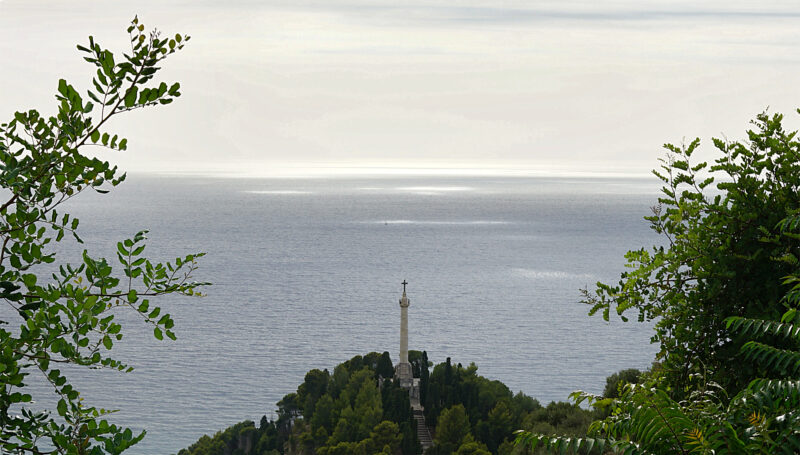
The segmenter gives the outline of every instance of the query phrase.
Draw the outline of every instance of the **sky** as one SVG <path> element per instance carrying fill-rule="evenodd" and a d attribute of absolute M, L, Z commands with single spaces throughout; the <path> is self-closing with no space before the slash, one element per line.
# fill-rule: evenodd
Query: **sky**
<path fill-rule="evenodd" d="M 126 25 L 136 14 L 146 26 L 193 36 L 187 47 L 164 62 L 163 79 L 181 82 L 183 95 L 176 103 L 115 118 L 110 128 L 129 137 L 129 151 L 101 155 L 130 171 L 266 176 L 366 173 L 441 173 L 533 175 L 646 175 L 663 155 L 662 144 L 703 139 L 703 158 L 713 158 L 710 137 L 743 138 L 751 118 L 763 111 L 786 113 L 789 128 L 799 129 L 800 85 L 800 5 L 793 1 L 617 1 L 317 0 L 166 0 L 110 1 L 0 0 L 0 119 L 10 119 L 14 111 L 33 108 L 52 114 L 58 79 L 63 77 L 78 87 L 88 88 L 92 70 L 74 47 L 92 35 L 105 47 L 123 52 L 127 45 Z"/>

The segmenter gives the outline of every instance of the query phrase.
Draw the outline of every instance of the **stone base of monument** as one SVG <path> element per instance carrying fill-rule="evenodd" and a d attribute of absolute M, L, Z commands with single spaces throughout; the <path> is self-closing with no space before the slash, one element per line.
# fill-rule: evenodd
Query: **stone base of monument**
<path fill-rule="evenodd" d="M 410 363 L 403 362 L 405 363 L 399 363 L 396 367 L 395 374 L 400 384 L 400 386 L 406 389 L 411 389 L 413 386 L 413 377 L 412 368 Z"/>

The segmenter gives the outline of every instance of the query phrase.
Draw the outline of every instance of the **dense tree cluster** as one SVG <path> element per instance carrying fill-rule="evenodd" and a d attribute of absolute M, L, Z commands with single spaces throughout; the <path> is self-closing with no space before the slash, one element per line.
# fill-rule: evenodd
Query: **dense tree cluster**
<path fill-rule="evenodd" d="M 243 422 L 211 437 L 205 436 L 187 449 L 180 451 L 178 455 L 263 455 L 276 453 L 289 454 L 420 454 L 408 393 L 393 380 L 394 370 L 388 352 L 382 354 L 373 352 L 363 356 L 357 356 L 335 367 L 333 371 L 315 369 L 308 372 L 296 392 L 288 394 L 278 402 L 277 420 L 270 421 L 263 417 L 257 429 L 253 422 Z"/>
<path fill-rule="evenodd" d="M 525 453 L 513 448 L 514 432 L 520 428 L 568 436 L 575 436 L 584 434 L 590 423 L 597 415 L 570 403 L 554 402 L 544 407 L 536 400 L 520 392 L 515 394 L 500 381 L 488 379 L 477 374 L 477 367 L 474 363 L 466 367 L 459 364 L 453 365 L 449 357 L 445 362 L 436 365 L 426 381 L 420 381 L 425 394 L 425 413 L 427 422 L 435 428 L 435 446 L 426 453 L 434 455 L 457 453 L 485 453 L 500 454 Z"/>
<path fill-rule="evenodd" d="M 178 455 L 248 455 L 299 454 L 343 455 L 348 454 L 384 454 L 409 455 L 421 453 L 411 409 L 409 393 L 393 380 L 394 371 L 388 351 L 380 354 L 374 352 L 363 356 L 357 356 L 335 367 L 333 371 L 315 369 L 308 372 L 296 392 L 288 394 L 278 402 L 277 419 L 272 422 L 263 417 L 257 427 L 253 421 L 241 422 L 211 437 L 204 436 L 189 448 L 180 451 Z M 513 445 L 514 432 L 521 428 L 555 434 L 573 436 L 584 434 L 592 420 L 601 416 L 597 411 L 587 411 L 571 403 L 554 402 L 545 407 L 536 400 L 521 393 L 514 394 L 503 384 L 478 375 L 476 366 L 453 365 L 449 358 L 432 369 L 426 352 L 410 351 L 409 358 L 414 375 L 419 378 L 427 423 L 434 436 L 435 446 L 426 452 L 433 455 L 456 454 L 525 454 L 527 450 Z"/>
<path fill-rule="evenodd" d="M 215 455 L 219 454 L 234 455 L 259 454 L 264 455 L 276 455 L 281 454 L 277 449 L 282 443 L 276 422 L 268 421 L 265 416 L 261 421 L 260 426 L 256 427 L 253 421 L 247 420 L 234 425 L 216 434 L 212 437 L 205 435 L 187 449 L 180 450 L 179 455 Z"/>

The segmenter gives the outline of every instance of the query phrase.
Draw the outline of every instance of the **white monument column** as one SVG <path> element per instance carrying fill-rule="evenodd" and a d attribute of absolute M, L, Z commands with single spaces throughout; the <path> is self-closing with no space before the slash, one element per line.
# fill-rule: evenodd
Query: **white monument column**
<path fill-rule="evenodd" d="M 399 302 L 401 309 L 400 341 L 400 364 L 408 363 L 408 308 L 410 303 L 406 295 L 405 288 L 407 283 L 404 279 L 403 286 L 403 293 L 400 301 Z"/>
<path fill-rule="evenodd" d="M 400 341 L 400 357 L 399 362 L 396 368 L 396 375 L 402 387 L 409 389 L 413 386 L 413 375 L 411 366 L 408 360 L 408 309 L 410 302 L 406 295 L 406 285 L 408 284 L 404 279 L 403 284 L 403 293 L 399 302 L 401 310 Z"/>

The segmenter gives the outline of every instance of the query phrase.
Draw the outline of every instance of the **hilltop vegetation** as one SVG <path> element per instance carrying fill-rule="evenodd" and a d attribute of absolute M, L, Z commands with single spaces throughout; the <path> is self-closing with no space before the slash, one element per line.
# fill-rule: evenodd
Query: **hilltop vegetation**
<path fill-rule="evenodd" d="M 323 455 L 370 454 L 408 455 L 421 453 L 407 391 L 401 388 L 393 379 L 393 365 L 388 352 L 357 356 L 335 367 L 332 372 L 315 369 L 308 372 L 296 392 L 287 395 L 277 403 L 277 420 L 269 420 L 264 416 L 257 426 L 253 421 L 244 421 L 214 435 L 204 436 L 189 448 L 181 450 L 178 455 L 232 455 L 317 454 Z M 520 393 L 515 394 L 501 382 L 477 375 L 477 365 L 464 366 L 447 361 L 434 366 L 428 361 L 426 352 L 410 351 L 409 356 L 415 376 L 420 378 L 421 400 L 425 405 L 425 416 L 436 444 L 427 454 L 519 454 L 528 452 L 513 446 L 514 431 L 520 428 L 569 436 L 584 435 L 590 422 L 600 416 L 597 411 L 588 411 L 566 402 L 554 402 L 544 407 L 535 399 Z"/>

